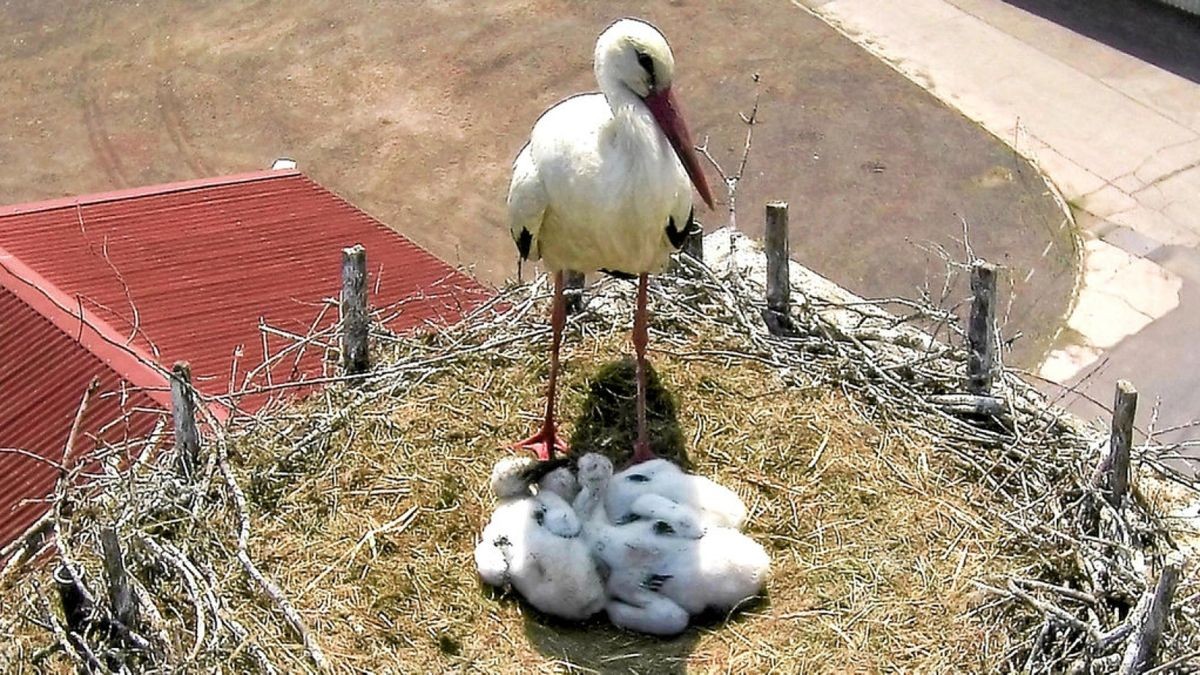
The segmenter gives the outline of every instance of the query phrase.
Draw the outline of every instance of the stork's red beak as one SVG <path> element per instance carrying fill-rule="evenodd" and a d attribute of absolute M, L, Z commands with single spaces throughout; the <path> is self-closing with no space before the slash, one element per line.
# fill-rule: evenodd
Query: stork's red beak
<path fill-rule="evenodd" d="M 712 210 L 713 200 L 711 192 L 699 162 L 690 133 L 671 88 L 666 88 L 643 99 L 670 142 L 687 173 L 706 205 Z"/>

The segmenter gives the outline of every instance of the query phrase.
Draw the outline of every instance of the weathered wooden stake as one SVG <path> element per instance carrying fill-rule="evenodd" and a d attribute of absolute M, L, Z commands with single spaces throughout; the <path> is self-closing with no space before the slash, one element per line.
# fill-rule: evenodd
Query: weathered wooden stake
<path fill-rule="evenodd" d="M 1125 380 L 1118 380 L 1115 391 L 1113 415 L 1110 429 L 1109 452 L 1098 467 L 1095 483 L 1104 491 L 1110 504 L 1115 507 L 1119 506 L 1128 491 L 1134 420 L 1137 406 L 1138 393 L 1131 383 Z"/>
<path fill-rule="evenodd" d="M 976 261 L 972 267 L 970 286 L 974 297 L 968 327 L 968 341 L 969 345 L 967 390 L 974 394 L 987 394 L 991 391 L 995 358 L 996 338 L 995 312 L 996 298 L 996 266 L 983 261 Z"/>
<path fill-rule="evenodd" d="M 788 203 L 774 200 L 766 205 L 765 245 L 767 260 L 767 308 L 785 315 L 790 311 L 790 258 L 788 234 Z"/>
<path fill-rule="evenodd" d="M 583 305 L 583 290 L 585 282 L 585 275 L 581 272 L 567 270 L 564 274 L 564 283 L 565 309 L 568 314 L 573 314 L 581 310 Z"/>
<path fill-rule="evenodd" d="M 116 530 L 111 527 L 103 527 L 100 533 L 106 575 L 108 579 L 109 599 L 115 618 L 130 630 L 136 630 L 138 621 L 137 604 L 130 586 L 123 556 Z"/>
<path fill-rule="evenodd" d="M 766 208 L 765 247 L 767 261 L 766 280 L 766 308 L 763 312 L 763 318 L 770 332 L 775 335 L 786 335 L 795 331 L 790 312 L 790 256 L 788 236 L 788 203 L 780 201 L 768 202 Z"/>
<path fill-rule="evenodd" d="M 75 582 L 70 570 L 66 567 L 67 563 L 61 563 L 54 569 L 53 578 L 66 622 L 68 630 L 83 636 L 95 608 L 86 594 L 82 592 Z M 76 571 L 81 574 L 81 570 Z"/>
<path fill-rule="evenodd" d="M 682 252 L 698 262 L 703 262 L 703 229 L 696 222 L 696 228 L 687 237 L 682 248 Z"/>
<path fill-rule="evenodd" d="M 1185 559 L 1180 552 L 1172 552 L 1165 561 L 1153 594 L 1139 619 L 1137 631 L 1126 650 L 1120 671 L 1121 675 L 1140 675 L 1154 666 L 1157 660 L 1158 647 L 1169 615 L 1173 596 Z"/>
<path fill-rule="evenodd" d="M 355 375 L 365 373 L 369 368 L 367 297 L 366 289 L 367 275 L 365 248 L 360 243 L 352 247 L 343 249 L 342 268 L 342 285 L 340 307 L 343 328 L 341 339 L 343 368 L 346 374 Z"/>
<path fill-rule="evenodd" d="M 200 438 L 195 417 L 195 404 L 192 390 L 190 364 L 181 360 L 173 365 L 170 381 L 175 442 L 178 456 L 178 469 L 183 477 L 190 479 L 199 465 Z"/>

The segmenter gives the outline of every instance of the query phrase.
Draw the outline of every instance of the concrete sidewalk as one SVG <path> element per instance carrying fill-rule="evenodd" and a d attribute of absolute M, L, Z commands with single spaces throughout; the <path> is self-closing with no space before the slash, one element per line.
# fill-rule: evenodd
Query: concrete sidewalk
<path fill-rule="evenodd" d="M 1087 398 L 1108 404 L 1115 378 L 1130 378 L 1143 393 L 1143 413 L 1148 416 L 1153 396 L 1162 398 L 1159 426 L 1183 423 L 1200 416 L 1200 393 L 1195 386 L 1200 356 L 1190 342 L 1200 329 L 1200 319 L 1191 310 L 1200 299 L 1200 138 L 1200 85 L 1031 13 L 997 0 L 909 0 L 903 3 L 880 3 L 873 0 L 802 0 L 797 2 L 1036 162 L 1061 191 L 1080 224 L 1086 256 L 1079 292 L 1062 340 L 1041 368 L 1042 375 L 1062 384 L 1079 385 L 1080 395 L 1067 403 L 1085 415 L 1100 411 Z M 1185 21 L 1178 30 L 1191 30 Z"/>

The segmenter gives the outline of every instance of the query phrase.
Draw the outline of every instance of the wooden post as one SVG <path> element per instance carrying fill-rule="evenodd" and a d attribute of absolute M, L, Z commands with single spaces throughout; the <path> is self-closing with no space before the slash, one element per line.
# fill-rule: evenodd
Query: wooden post
<path fill-rule="evenodd" d="M 111 527 L 103 527 L 100 533 L 106 575 L 108 579 L 109 598 L 114 617 L 130 630 L 136 630 L 138 621 L 137 605 L 130 586 L 123 556 L 116 530 Z"/>
<path fill-rule="evenodd" d="M 681 251 L 698 262 L 703 262 L 703 238 L 704 234 L 702 228 L 698 222 L 695 222 L 695 228 L 690 232 L 685 240 Z"/>
<path fill-rule="evenodd" d="M 343 368 L 346 374 L 355 375 L 365 373 L 369 368 L 367 297 L 366 286 L 367 279 L 366 256 L 365 248 L 359 244 L 342 250 L 342 283 L 340 307 L 342 323 L 342 334 L 341 339 Z"/>
<path fill-rule="evenodd" d="M 172 412 L 174 427 L 175 445 L 178 456 L 178 469 L 183 477 L 189 479 L 194 475 L 199 463 L 200 439 L 195 417 L 195 404 L 192 390 L 190 364 L 181 360 L 173 365 L 171 379 Z"/>
<path fill-rule="evenodd" d="M 564 274 L 564 284 L 565 306 L 567 314 L 573 314 L 581 310 L 583 305 L 583 290 L 585 282 L 585 275 L 581 272 L 567 270 Z"/>
<path fill-rule="evenodd" d="M 765 250 L 767 262 L 766 279 L 766 308 L 763 312 L 763 318 L 770 332 L 774 335 L 787 335 L 794 332 L 790 311 L 790 256 L 788 234 L 788 203 L 780 201 L 772 201 L 766 205 Z"/>
<path fill-rule="evenodd" d="M 767 309 L 786 315 L 790 312 L 790 277 L 788 227 L 788 203 L 774 200 L 766 205 L 765 243 L 767 262 Z"/>
<path fill-rule="evenodd" d="M 977 261 L 972 265 L 970 286 L 974 297 L 968 327 L 968 339 L 969 345 L 967 390 L 974 394 L 989 394 L 992 386 L 996 343 L 995 309 L 996 299 L 996 266 L 983 261 Z"/>
<path fill-rule="evenodd" d="M 94 606 L 85 593 L 79 588 L 64 561 L 56 567 L 53 574 L 53 578 L 68 630 L 79 635 L 83 635 L 91 619 L 94 610 Z M 82 570 L 76 570 L 76 574 L 82 574 Z"/>
<path fill-rule="evenodd" d="M 1110 429 L 1109 452 L 1098 467 L 1094 483 L 1104 491 L 1109 503 L 1117 508 L 1128 491 L 1134 420 L 1137 406 L 1138 393 L 1131 383 L 1125 380 L 1118 380 L 1115 391 L 1113 416 Z"/>
<path fill-rule="evenodd" d="M 1182 553 L 1174 552 L 1167 556 L 1153 593 L 1138 620 L 1139 625 L 1125 653 L 1120 670 L 1121 675 L 1140 675 L 1153 667 L 1156 663 L 1159 644 L 1169 615 L 1173 596 L 1184 561 Z"/>

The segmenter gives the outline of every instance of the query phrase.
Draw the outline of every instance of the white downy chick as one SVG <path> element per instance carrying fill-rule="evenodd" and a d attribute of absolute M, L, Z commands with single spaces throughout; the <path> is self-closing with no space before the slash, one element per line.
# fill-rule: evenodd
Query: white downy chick
<path fill-rule="evenodd" d="M 670 598 L 693 615 L 712 608 L 726 613 L 760 593 L 770 574 L 770 559 L 763 547 L 739 531 L 729 528 L 710 528 L 701 539 L 688 540 L 688 548 L 677 551 L 663 562 L 656 571 L 643 580 L 643 584 Z"/>
<path fill-rule="evenodd" d="M 491 482 L 498 504 L 475 550 L 475 558 L 480 577 L 488 584 L 500 587 L 510 584 L 533 606 L 541 611 L 566 619 L 579 620 L 589 617 L 604 608 L 606 601 L 603 584 L 581 533 L 580 522 L 572 508 L 556 490 L 568 485 L 560 477 L 533 495 L 530 487 L 536 462 L 532 458 L 504 458 L 494 467 Z"/>
<path fill-rule="evenodd" d="M 606 589 L 610 597 L 605 609 L 613 624 L 625 629 L 642 633 L 665 636 L 675 635 L 685 630 L 689 620 L 689 613 L 669 598 L 640 586 L 639 581 L 644 575 L 627 561 L 605 552 L 630 546 L 628 553 L 645 555 L 647 565 L 663 555 L 655 545 L 660 542 L 650 533 L 657 521 L 646 519 L 627 526 L 614 526 L 606 516 L 603 497 L 612 475 L 612 463 L 599 454 L 587 454 L 578 461 L 580 492 L 573 505 L 583 525 L 583 534 L 607 577 Z M 663 512 L 675 514 L 675 505 L 661 502 L 655 495 L 647 495 L 648 499 L 639 501 L 639 507 L 645 507 L 648 512 Z M 702 530 L 698 522 L 690 532 L 698 537 Z M 618 563 L 616 567 L 609 565 L 610 560 Z"/>
<path fill-rule="evenodd" d="M 624 524 L 599 527 L 595 518 L 585 519 L 584 531 L 593 553 L 609 572 L 606 587 L 615 600 L 643 606 L 647 612 L 662 611 L 647 602 L 646 590 L 669 599 L 690 614 L 698 614 L 710 608 L 728 611 L 759 593 L 769 576 L 770 560 L 764 549 L 750 538 L 732 528 L 722 527 L 702 528 L 700 515 L 683 504 L 673 503 L 661 495 L 643 494 L 632 501 Z M 584 473 L 584 462 L 580 459 L 581 496 L 592 490 Z M 633 621 L 644 621 L 645 617 L 633 611 Z M 626 616 L 626 627 L 639 630 Z"/>
<path fill-rule="evenodd" d="M 562 466 L 548 473 L 539 482 L 539 492 L 551 491 L 561 497 L 568 503 L 572 502 L 580 490 L 576 477 L 567 466 Z"/>
<path fill-rule="evenodd" d="M 705 477 L 688 474 L 673 463 L 664 459 L 656 459 L 632 466 L 613 476 L 604 498 L 608 515 L 614 522 L 621 523 L 630 518 L 634 502 L 643 494 L 656 494 L 695 511 L 705 527 L 719 527 L 740 529 L 746 518 L 746 508 L 735 492 Z"/>

